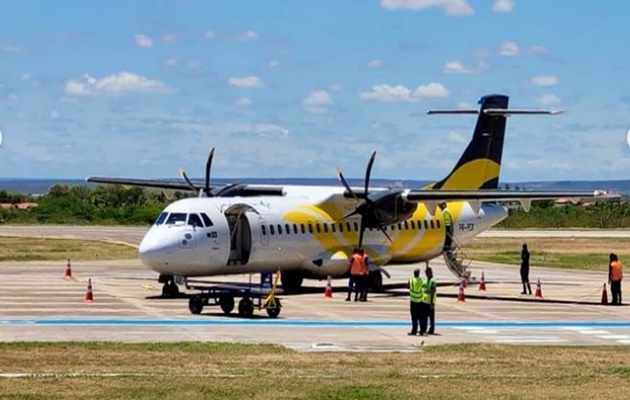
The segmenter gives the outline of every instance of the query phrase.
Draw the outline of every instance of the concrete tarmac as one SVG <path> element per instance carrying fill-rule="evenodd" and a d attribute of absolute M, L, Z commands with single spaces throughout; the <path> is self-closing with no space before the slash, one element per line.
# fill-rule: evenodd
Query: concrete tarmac
<path fill-rule="evenodd" d="M 440 259 L 431 262 L 440 283 L 437 310 L 437 335 L 409 337 L 409 300 L 404 286 L 415 265 L 388 268 L 393 277 L 385 282 L 391 289 L 385 294 L 371 294 L 367 303 L 345 302 L 344 281 L 333 281 L 333 299 L 324 298 L 325 282 L 306 281 L 310 294 L 281 296 L 283 307 L 279 319 L 269 319 L 263 311 L 256 311 L 252 319 L 224 316 L 218 307 L 206 307 L 201 315 L 192 315 L 188 310 L 188 298 L 161 299 L 161 285 L 156 282 L 156 274 L 142 266 L 138 260 L 73 262 L 73 280 L 64 280 L 65 262 L 0 262 L 0 278 L 4 284 L 0 297 L 0 341 L 105 341 L 136 342 L 211 341 L 279 344 L 302 351 L 414 351 L 423 346 L 451 343 L 479 343 L 569 345 L 630 345 L 630 306 L 600 306 L 601 291 L 607 272 L 565 271 L 533 267 L 531 271 L 532 291 L 536 291 L 536 280 L 540 277 L 543 300 L 522 294 L 517 267 L 476 262 L 471 265 L 474 277 L 480 278 L 482 270 L 488 286 L 485 292 L 479 291 L 476 283 L 465 290 L 466 302 L 457 302 L 458 286 Z M 144 232 L 141 228 L 121 228 L 29 227 L 3 227 L 0 234 L 26 235 L 30 232 L 45 232 L 46 237 L 70 235 L 80 238 L 138 241 Z M 85 298 L 88 277 L 93 281 L 94 302 L 86 302 Z M 248 276 L 221 277 L 223 281 L 248 281 Z"/>

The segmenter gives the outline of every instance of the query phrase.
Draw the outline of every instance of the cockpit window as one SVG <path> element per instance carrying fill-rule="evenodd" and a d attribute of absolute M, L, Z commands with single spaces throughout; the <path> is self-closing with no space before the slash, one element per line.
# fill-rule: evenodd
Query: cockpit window
<path fill-rule="evenodd" d="M 206 227 L 210 227 L 214 225 L 213 224 L 211 220 L 205 213 L 202 213 L 200 214 Z"/>
<path fill-rule="evenodd" d="M 204 225 L 203 224 L 199 215 L 195 214 L 189 214 L 188 221 L 188 225 L 190 225 L 194 227 L 199 227 L 203 228 Z"/>
<path fill-rule="evenodd" d="M 155 220 L 155 225 L 159 225 L 163 224 L 166 219 L 168 215 L 168 213 L 166 212 L 162 212 L 158 217 L 156 221 Z"/>
<path fill-rule="evenodd" d="M 168 218 L 166 222 L 166 225 L 183 225 L 186 223 L 187 215 L 186 213 L 171 213 Z"/>

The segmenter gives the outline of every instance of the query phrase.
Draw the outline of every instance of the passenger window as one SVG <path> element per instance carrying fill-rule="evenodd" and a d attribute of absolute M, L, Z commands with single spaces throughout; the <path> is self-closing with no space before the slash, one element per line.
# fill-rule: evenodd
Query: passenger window
<path fill-rule="evenodd" d="M 391 230 L 394 231 L 395 229 L 395 225 L 391 225 Z"/>
<path fill-rule="evenodd" d="M 167 225 L 183 225 L 186 223 L 187 215 L 186 213 L 171 213 L 168 218 L 166 222 Z"/>
<path fill-rule="evenodd" d="M 321 228 L 319 223 L 316 223 L 316 230 L 318 234 L 321 233 Z"/>
<path fill-rule="evenodd" d="M 401 231 L 402 231 L 402 224 L 400 223 L 398 223 L 398 230 Z"/>
<path fill-rule="evenodd" d="M 290 234 L 291 232 L 290 226 L 289 224 L 285 224 L 285 230 L 286 234 Z"/>
<path fill-rule="evenodd" d="M 261 229 L 263 237 L 264 236 L 268 235 L 267 234 L 266 226 L 265 225 L 261 225 Z"/>
<path fill-rule="evenodd" d="M 305 226 L 304 224 L 300 224 L 301 232 L 303 234 L 305 234 L 306 233 Z"/>
<path fill-rule="evenodd" d="M 331 229 L 332 233 L 335 233 L 336 231 L 336 225 L 333 223 L 331 223 Z"/>
<path fill-rule="evenodd" d="M 428 221 L 426 220 L 424 220 L 424 227 L 425 229 L 429 229 Z"/>
<path fill-rule="evenodd" d="M 409 230 L 409 225 L 407 220 L 404 221 L 404 226 L 405 230 Z"/>
<path fill-rule="evenodd" d="M 415 221 L 411 220 L 413 221 L 410 221 L 412 231 L 413 230 L 417 229 L 416 228 L 415 225 Z"/>
<path fill-rule="evenodd" d="M 344 231 L 344 227 L 343 223 L 340 222 L 339 225 L 339 230 L 342 234 Z"/>
<path fill-rule="evenodd" d="M 293 229 L 295 234 L 298 234 L 298 228 L 297 224 L 293 224 Z"/>
<path fill-rule="evenodd" d="M 346 225 L 347 231 L 350 232 L 352 231 L 352 228 L 350 222 L 347 222 Z"/>
<path fill-rule="evenodd" d="M 357 222 L 354 222 L 353 225 L 356 232 L 360 231 L 359 230 L 359 227 Z"/>
<path fill-rule="evenodd" d="M 325 233 L 328 233 L 328 225 L 327 223 L 323 223 L 323 229 Z"/>
<path fill-rule="evenodd" d="M 194 227 L 198 227 L 202 228 L 204 227 L 200 217 L 196 214 L 190 214 L 188 218 L 188 225 L 190 225 Z"/>
<path fill-rule="evenodd" d="M 210 227 L 214 225 L 213 224 L 211 220 L 205 213 L 202 213 L 200 214 L 206 227 Z"/>
<path fill-rule="evenodd" d="M 168 213 L 166 212 L 162 212 L 158 217 L 156 221 L 155 220 L 155 225 L 159 225 L 163 224 L 166 219 L 167 219 L 168 215 Z"/>
<path fill-rule="evenodd" d="M 274 225 L 270 225 L 269 228 L 271 236 L 272 235 L 276 234 L 275 233 Z"/>
<path fill-rule="evenodd" d="M 434 229 L 434 222 L 432 219 L 430 222 L 431 229 Z"/>
<path fill-rule="evenodd" d="M 440 229 L 441 227 L 440 220 L 436 220 L 437 228 Z"/>
<path fill-rule="evenodd" d="M 313 234 L 313 227 L 311 223 L 308 223 L 308 230 L 310 234 Z"/>
<path fill-rule="evenodd" d="M 278 235 L 282 235 L 282 227 L 279 223 L 277 226 L 278 230 Z"/>

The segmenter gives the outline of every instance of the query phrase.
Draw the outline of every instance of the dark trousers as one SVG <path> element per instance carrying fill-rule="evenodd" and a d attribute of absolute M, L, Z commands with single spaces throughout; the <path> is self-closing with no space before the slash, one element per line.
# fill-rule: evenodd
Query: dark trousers
<path fill-rule="evenodd" d="M 350 275 L 348 284 L 347 299 L 350 299 L 352 293 L 354 290 L 355 296 L 355 300 L 359 299 L 358 298 L 358 294 L 360 289 L 361 282 L 360 284 L 362 275 Z"/>
<path fill-rule="evenodd" d="M 425 303 L 420 303 L 420 334 L 423 335 L 427 333 L 427 329 L 429 313 L 429 304 Z"/>
<path fill-rule="evenodd" d="M 453 226 L 451 225 L 446 225 L 445 230 L 446 233 L 445 238 L 443 251 L 447 251 L 451 250 L 452 245 L 453 233 Z"/>
<path fill-rule="evenodd" d="M 420 323 L 421 329 L 421 333 L 422 331 L 422 303 L 419 303 L 410 301 L 410 311 L 412 326 L 411 332 L 410 333 L 414 335 L 418 333 L 418 326 Z"/>
<path fill-rule="evenodd" d="M 521 281 L 523 286 L 523 294 L 527 293 L 532 294 L 532 292 L 529 280 L 529 268 L 523 268 L 521 267 L 520 273 L 521 277 Z"/>
<path fill-rule="evenodd" d="M 428 305 L 428 319 L 429 323 L 428 332 L 429 334 L 433 334 L 435 330 L 435 305 Z"/>
<path fill-rule="evenodd" d="M 360 279 L 359 292 L 359 297 L 361 301 L 367 301 L 367 294 L 369 286 L 370 279 L 369 278 L 369 274 L 363 274 L 365 275 L 361 275 Z"/>
<path fill-rule="evenodd" d="M 612 296 L 612 300 L 611 304 L 615 305 L 619 305 L 622 304 L 621 282 L 622 281 L 611 281 L 610 285 L 611 289 Z"/>

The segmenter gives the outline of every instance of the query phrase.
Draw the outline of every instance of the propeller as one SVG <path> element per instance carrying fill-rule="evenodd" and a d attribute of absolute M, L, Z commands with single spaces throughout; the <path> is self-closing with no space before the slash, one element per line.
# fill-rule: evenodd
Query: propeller
<path fill-rule="evenodd" d="M 351 217 L 357 215 L 361 216 L 358 247 L 362 249 L 364 234 L 367 226 L 378 229 L 385 235 L 390 242 L 392 242 L 392 240 L 385 230 L 383 226 L 380 222 L 377 213 L 377 204 L 369 197 L 369 186 L 371 174 L 376 155 L 376 151 L 374 151 L 369 159 L 366 171 L 364 185 L 364 194 L 363 198 L 359 198 L 349 185 L 340 169 L 337 170 L 338 178 L 346 189 L 357 202 L 357 206 L 353 211 L 341 218 L 343 220 Z"/>

